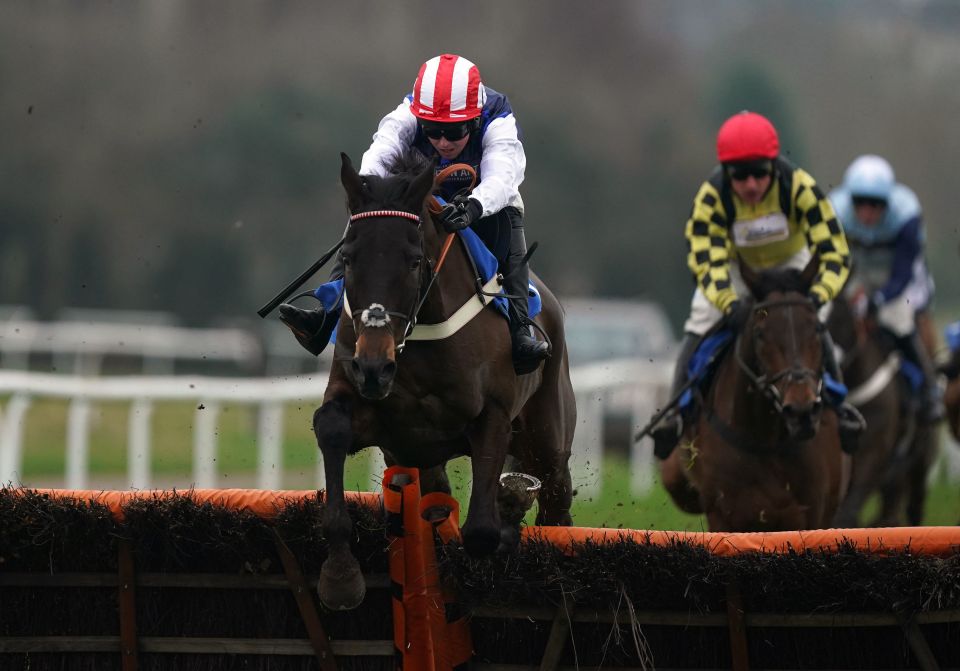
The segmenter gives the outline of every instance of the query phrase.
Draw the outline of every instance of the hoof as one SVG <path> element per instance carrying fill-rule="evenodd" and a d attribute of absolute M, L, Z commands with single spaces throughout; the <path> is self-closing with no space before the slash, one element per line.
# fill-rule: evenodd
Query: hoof
<path fill-rule="evenodd" d="M 323 563 L 318 584 L 318 595 L 323 605 L 330 610 L 350 610 L 358 607 L 365 597 L 365 581 L 355 560 L 351 563 L 345 562 L 337 563 L 329 559 Z"/>
<path fill-rule="evenodd" d="M 495 527 L 488 528 L 471 529 L 465 529 L 462 535 L 464 548 L 470 556 L 476 558 L 489 556 L 495 552 L 500 544 L 501 538 L 499 529 Z"/>

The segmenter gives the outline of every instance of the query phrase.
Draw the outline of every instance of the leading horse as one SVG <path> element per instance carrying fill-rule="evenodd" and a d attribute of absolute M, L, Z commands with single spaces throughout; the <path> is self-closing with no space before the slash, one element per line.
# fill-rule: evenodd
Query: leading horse
<path fill-rule="evenodd" d="M 523 470 L 541 479 L 537 524 L 569 526 L 572 491 L 568 462 L 576 421 L 576 410 L 564 337 L 562 309 L 553 294 L 532 274 L 544 306 L 536 321 L 552 342 L 552 356 L 531 374 L 517 376 L 513 368 L 507 321 L 491 309 L 483 309 L 451 336 L 435 340 L 417 339 L 417 328 L 446 322 L 457 309 L 481 298 L 472 263 L 467 254 L 451 249 L 439 274 L 435 272 L 446 235 L 424 205 L 434 186 L 434 165 L 419 167 L 402 160 L 391 177 L 359 176 L 346 154 L 342 154 L 341 177 L 351 217 L 342 248 L 345 305 L 338 327 L 335 359 L 322 405 L 314 412 L 313 427 L 322 454 L 328 490 L 323 525 L 329 551 L 317 586 L 324 605 L 334 609 L 350 609 L 362 602 L 365 583 L 349 545 L 354 533 L 344 500 L 343 482 L 345 457 L 367 446 L 379 446 L 388 464 L 421 468 L 421 485 L 425 491 L 450 491 L 443 465 L 457 455 L 471 455 L 473 481 L 467 519 L 461 534 L 466 551 L 476 556 L 493 553 L 501 543 L 501 523 L 496 503 L 499 477 L 508 453 L 518 460 Z"/>
<path fill-rule="evenodd" d="M 829 525 L 846 486 L 845 455 L 841 452 L 836 412 L 824 409 L 822 399 L 822 349 L 817 310 L 806 295 L 818 268 L 815 257 L 802 272 L 794 270 L 756 273 L 741 263 L 741 274 L 752 294 L 740 315 L 743 322 L 718 363 L 710 386 L 703 396 L 696 418 L 686 424 L 680 446 L 660 465 L 663 483 L 679 507 L 689 513 L 705 513 L 711 531 L 761 531 L 822 528 Z"/>

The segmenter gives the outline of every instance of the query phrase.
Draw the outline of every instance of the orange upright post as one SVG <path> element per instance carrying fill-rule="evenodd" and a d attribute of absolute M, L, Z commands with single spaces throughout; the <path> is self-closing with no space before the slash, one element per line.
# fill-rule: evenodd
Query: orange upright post
<path fill-rule="evenodd" d="M 441 585 L 437 565 L 435 541 L 437 537 L 444 543 L 460 539 L 459 520 L 459 503 L 452 497 L 442 493 L 431 493 L 421 498 L 419 515 L 423 531 L 421 538 L 423 545 L 424 570 L 427 581 L 427 591 L 431 605 L 429 614 L 434 644 L 435 668 L 439 671 L 457 671 L 467 668 L 473 652 L 470 630 L 463 611 L 456 600 L 456 595 Z"/>
<path fill-rule="evenodd" d="M 393 589 L 394 637 L 398 655 L 398 668 L 419 671 L 435 671 L 434 656 L 434 644 L 430 622 L 430 601 L 428 596 L 421 537 L 423 529 L 419 515 L 420 494 L 419 473 L 417 469 L 396 467 L 387 468 L 384 477 L 384 505 L 386 510 L 389 542 L 391 580 Z"/>
<path fill-rule="evenodd" d="M 472 647 L 469 628 L 453 596 L 442 589 L 437 566 L 435 535 L 445 542 L 459 538 L 459 506 L 455 499 L 447 495 L 435 493 L 420 497 L 419 472 L 415 469 L 391 467 L 384 474 L 384 507 L 386 511 L 393 601 L 394 635 L 398 668 L 419 671 L 456 671 L 466 668 L 472 653 Z"/>

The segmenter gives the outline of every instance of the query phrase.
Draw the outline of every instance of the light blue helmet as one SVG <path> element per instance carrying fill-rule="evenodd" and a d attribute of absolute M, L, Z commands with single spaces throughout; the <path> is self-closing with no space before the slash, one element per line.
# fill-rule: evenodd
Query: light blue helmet
<path fill-rule="evenodd" d="M 853 197 L 875 198 L 884 201 L 888 201 L 896 183 L 894 171 L 889 162 L 878 155 L 861 155 L 853 161 L 845 172 L 843 185 Z"/>

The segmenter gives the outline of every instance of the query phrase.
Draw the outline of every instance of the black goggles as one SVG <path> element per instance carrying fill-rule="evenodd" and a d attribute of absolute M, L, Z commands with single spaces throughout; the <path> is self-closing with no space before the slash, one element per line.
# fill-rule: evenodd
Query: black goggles
<path fill-rule="evenodd" d="M 728 164 L 725 168 L 730 179 L 737 181 L 742 181 L 752 177 L 756 179 L 761 179 L 772 175 L 773 169 L 772 161 L 767 160 L 746 162 Z"/>
<path fill-rule="evenodd" d="M 854 207 L 868 206 L 874 208 L 882 208 L 887 205 L 886 201 L 880 198 L 864 196 L 853 196 L 852 199 Z"/>
<path fill-rule="evenodd" d="M 471 132 L 473 128 L 473 123 L 469 121 L 453 123 L 427 122 L 421 121 L 421 128 L 423 132 L 429 139 L 437 140 L 444 138 L 450 141 L 456 141 L 460 140 Z"/>

